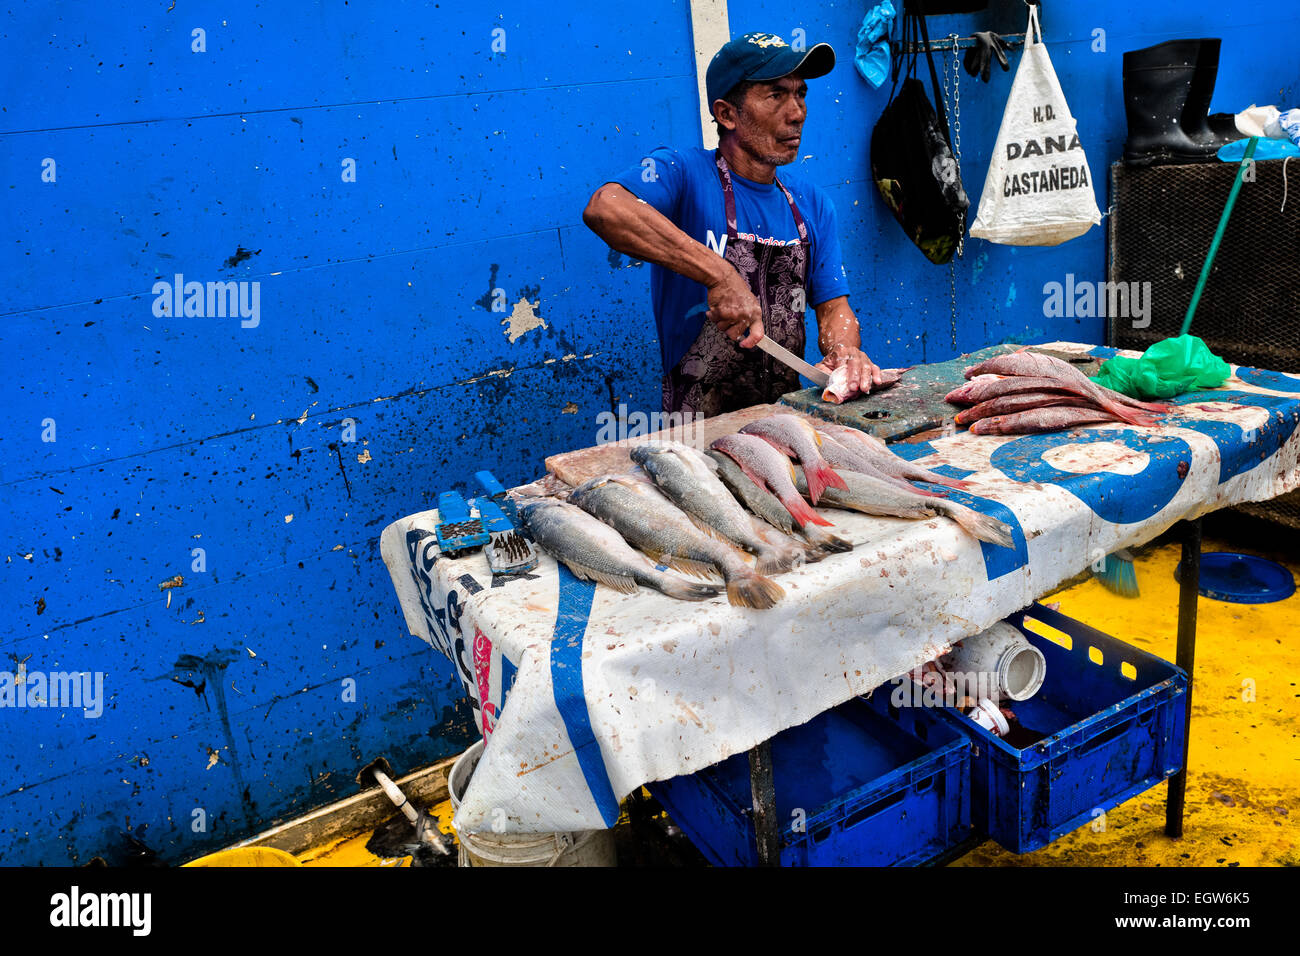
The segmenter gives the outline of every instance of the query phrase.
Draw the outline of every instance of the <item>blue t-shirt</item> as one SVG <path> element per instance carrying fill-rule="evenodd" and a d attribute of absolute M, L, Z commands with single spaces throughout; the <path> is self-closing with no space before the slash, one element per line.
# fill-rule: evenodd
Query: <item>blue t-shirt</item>
<path fill-rule="evenodd" d="M 654 207 L 691 237 L 723 256 L 727 234 L 724 197 L 713 150 L 658 147 L 642 162 L 611 180 Z M 811 307 L 850 293 L 841 255 L 833 204 L 820 187 L 779 167 L 775 175 L 793 195 L 811 238 L 806 300 Z M 707 302 L 707 287 L 668 269 L 654 264 L 651 270 L 652 303 L 658 330 L 665 374 L 674 367 L 698 336 L 704 320 L 702 312 L 686 319 L 689 310 Z M 758 241 L 785 244 L 798 241 L 798 229 L 785 196 L 775 183 L 763 184 L 738 176 L 733 168 L 731 175 L 735 198 L 738 234 L 755 236 Z"/>

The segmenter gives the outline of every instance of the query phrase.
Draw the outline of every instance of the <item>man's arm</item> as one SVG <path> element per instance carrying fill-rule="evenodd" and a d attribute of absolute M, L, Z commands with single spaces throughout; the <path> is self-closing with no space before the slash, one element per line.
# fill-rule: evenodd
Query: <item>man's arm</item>
<path fill-rule="evenodd" d="M 583 213 L 583 222 L 616 251 L 668 268 L 707 287 L 709 311 L 708 316 L 726 334 L 743 347 L 751 348 L 763 337 L 762 310 L 748 285 L 731 264 L 704 245 L 694 240 L 656 209 L 617 183 L 606 183 L 596 190 Z"/>
<path fill-rule="evenodd" d="M 819 347 L 825 357 L 818 365 L 829 371 L 844 365 L 848 366 L 848 391 L 850 396 L 859 391 L 870 391 L 870 386 L 880 384 L 882 380 L 880 369 L 874 365 L 862 350 L 859 325 L 856 317 L 849 305 L 847 296 L 838 296 L 815 306 L 819 335 Z"/>

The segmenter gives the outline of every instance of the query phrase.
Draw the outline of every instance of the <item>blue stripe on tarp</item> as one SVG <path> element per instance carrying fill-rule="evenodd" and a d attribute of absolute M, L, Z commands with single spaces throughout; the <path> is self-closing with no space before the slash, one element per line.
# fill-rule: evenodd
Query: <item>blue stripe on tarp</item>
<path fill-rule="evenodd" d="M 1019 568 L 1028 566 L 1027 539 L 1018 518 L 1010 508 L 1001 502 L 944 486 L 929 484 L 929 488 L 943 493 L 949 500 L 1006 523 L 1011 529 L 1013 547 L 1009 548 L 980 540 L 981 552 L 985 564 L 987 580 L 992 581 Z"/>
<path fill-rule="evenodd" d="M 1186 441 L 1178 437 L 1121 429 L 1108 428 L 1083 431 L 1057 432 L 1026 435 L 1000 445 L 991 456 L 991 465 L 1016 481 L 1052 483 L 1077 498 L 1103 519 L 1114 524 L 1129 524 L 1147 520 L 1161 511 L 1177 494 L 1192 459 L 1192 452 Z M 1078 473 L 1061 470 L 1048 463 L 1044 458 L 1058 448 L 1093 443 L 1117 443 L 1148 455 L 1148 464 L 1141 472 L 1132 475 L 1106 471 Z M 1190 423 L 1180 423 L 1180 427 L 1190 427 Z"/>
<path fill-rule="evenodd" d="M 1168 400 L 1174 407 L 1219 402 L 1265 409 L 1269 414 L 1265 422 L 1251 431 L 1235 423 L 1214 420 L 1177 417 L 1177 411 L 1167 419 L 1165 423 L 1197 431 L 1210 437 L 1219 450 L 1219 484 L 1255 468 L 1276 454 L 1300 426 L 1300 403 L 1288 397 L 1230 390 L 1217 389 L 1187 393 Z"/>
<path fill-rule="evenodd" d="M 1237 377 L 1244 382 L 1274 391 L 1293 393 L 1300 393 L 1300 379 L 1292 375 L 1266 370 L 1252 368 L 1240 367 L 1237 372 Z"/>
<path fill-rule="evenodd" d="M 584 638 L 596 585 L 579 579 L 561 562 L 559 566 L 559 603 L 554 634 L 550 647 L 551 674 L 554 698 L 590 792 L 607 827 L 613 827 L 619 817 L 619 804 L 613 791 L 599 746 L 594 737 L 586 702 L 582 673 L 582 662 Z"/>

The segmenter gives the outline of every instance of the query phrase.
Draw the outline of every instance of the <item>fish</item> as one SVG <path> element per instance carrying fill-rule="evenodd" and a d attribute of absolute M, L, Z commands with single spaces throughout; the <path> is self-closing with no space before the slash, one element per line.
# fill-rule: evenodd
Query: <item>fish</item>
<path fill-rule="evenodd" d="M 794 415 L 778 414 L 752 422 L 740 429 L 740 433 L 760 437 L 788 457 L 797 458 L 804 468 L 810 483 L 810 498 L 812 505 L 816 505 L 824 489 L 828 487 L 846 488 L 843 481 L 825 460 L 819 451 L 820 437 L 810 424 Z"/>
<path fill-rule="evenodd" d="M 830 423 L 817 427 L 824 435 L 828 435 L 842 445 L 855 449 L 869 460 L 876 470 L 891 477 L 913 481 L 924 481 L 958 489 L 967 488 L 966 482 L 935 473 L 898 456 L 881 440 L 858 429 Z M 910 490 L 922 491 L 910 486 Z"/>
<path fill-rule="evenodd" d="M 573 505 L 551 498 L 545 498 L 528 502 L 520 506 L 520 514 L 534 542 L 558 561 L 563 562 L 578 578 L 598 582 L 625 594 L 635 593 L 639 583 L 679 600 L 700 601 L 717 596 L 721 589 L 715 585 L 689 581 L 660 570 L 643 554 L 633 548 L 612 528 Z"/>
<path fill-rule="evenodd" d="M 796 521 L 778 498 L 751 480 L 733 459 L 719 451 L 710 450 L 704 453 L 716 465 L 718 477 L 737 499 L 761 520 L 778 532 L 788 535 L 796 534 Z M 797 531 L 808 544 L 805 560 L 815 562 L 829 554 L 852 551 L 852 543 L 827 531 L 819 525 L 806 523 Z"/>
<path fill-rule="evenodd" d="M 1095 408 L 1092 402 L 1083 397 L 1060 392 L 1050 392 L 1030 391 L 1022 393 L 1011 394 L 987 400 L 959 411 L 955 417 L 956 424 L 968 425 L 981 419 L 1001 415 L 1011 414 L 1035 408 L 1059 406 Z"/>
<path fill-rule="evenodd" d="M 1069 389 L 1055 379 L 1037 376 L 1009 377 L 981 376 L 965 385 L 954 389 L 945 396 L 945 400 L 952 404 L 972 405 L 1008 395 L 1033 391 L 1063 394 L 1080 394 L 1075 390 Z"/>
<path fill-rule="evenodd" d="M 1152 425 L 1156 423 L 1149 415 L 1143 415 L 1139 409 L 1110 397 L 1078 369 L 1067 362 L 1051 356 L 1022 349 L 1014 352 L 993 357 L 966 369 L 964 374 L 968 380 L 979 374 L 999 374 L 1052 379 L 1061 387 L 1090 399 L 1100 408 L 1131 424 Z"/>
<path fill-rule="evenodd" d="M 1175 407 L 1165 403 L 1141 401 L 1105 386 L 1097 385 L 1102 393 L 1123 404 L 1156 412 L 1165 413 L 1172 412 Z"/>
<path fill-rule="evenodd" d="M 589 479 L 572 492 L 569 499 L 580 508 L 613 528 L 630 544 L 674 568 L 691 574 L 706 575 L 716 568 L 725 579 L 728 599 L 732 605 L 762 609 L 773 607 L 785 594 L 780 585 L 755 571 L 746 562 L 742 553 L 729 543 L 700 529 L 651 482 L 624 475 L 604 475 Z"/>
<path fill-rule="evenodd" d="M 805 559 L 804 549 L 791 540 L 780 544 L 768 540 L 756 532 L 750 516 L 714 472 L 715 465 L 700 452 L 683 444 L 670 442 L 650 442 L 633 447 L 629 457 L 650 476 L 661 491 L 704 530 L 721 536 L 756 556 L 756 569 L 761 574 L 768 575 L 789 570 Z"/>
<path fill-rule="evenodd" d="M 802 499 L 794 484 L 795 472 L 790 459 L 757 435 L 734 434 L 721 437 L 711 444 L 710 448 L 730 457 L 755 484 L 773 494 L 790 515 L 794 523 L 801 528 L 810 524 L 829 527 L 832 523 L 822 517 Z"/>
<path fill-rule="evenodd" d="M 872 515 L 920 519 L 940 515 L 952 518 L 966 531 L 978 539 L 1004 547 L 1015 547 L 1011 529 L 1006 523 L 944 498 L 925 497 L 905 492 L 894 486 L 867 475 L 847 471 L 842 474 L 849 486 L 848 490 L 828 489 L 826 494 L 827 505 L 853 510 Z M 802 494 L 807 488 L 805 476 L 796 468 L 796 484 Z"/>
<path fill-rule="evenodd" d="M 822 393 L 822 400 L 834 404 L 840 404 L 849 397 L 848 380 L 848 366 L 842 365 L 829 372 L 829 381 Z M 882 382 L 878 384 L 873 383 L 868 375 L 860 383 L 858 392 L 862 395 L 882 391 L 898 383 L 907 368 L 897 368 L 893 369 L 881 369 Z"/>
<path fill-rule="evenodd" d="M 1054 406 L 1036 408 L 1015 413 L 983 418 L 973 423 L 969 430 L 972 435 L 1000 434 L 1004 435 L 1049 432 L 1061 430 L 1088 424 L 1119 421 L 1118 417 L 1103 409 Z"/>
<path fill-rule="evenodd" d="M 877 467 L 874 456 L 867 454 L 861 447 L 850 447 L 823 433 L 820 448 L 824 458 L 836 471 L 849 470 L 867 474 L 910 491 L 925 495 L 933 495 L 934 493 L 917 488 L 900 477 L 889 474 Z"/>

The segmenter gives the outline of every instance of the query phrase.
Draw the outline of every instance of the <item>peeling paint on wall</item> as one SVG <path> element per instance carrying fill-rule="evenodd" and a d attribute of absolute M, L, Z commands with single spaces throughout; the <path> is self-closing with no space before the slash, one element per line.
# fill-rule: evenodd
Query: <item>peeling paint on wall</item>
<path fill-rule="evenodd" d="M 508 325 L 506 333 L 511 344 L 528 332 L 539 327 L 546 328 L 545 320 L 535 311 L 540 305 L 540 299 L 535 303 L 531 303 L 525 298 L 521 297 L 519 301 L 514 305 L 511 315 L 502 321 L 501 325 Z"/>

